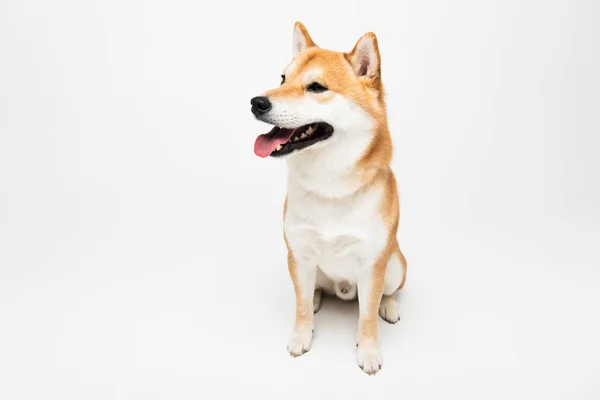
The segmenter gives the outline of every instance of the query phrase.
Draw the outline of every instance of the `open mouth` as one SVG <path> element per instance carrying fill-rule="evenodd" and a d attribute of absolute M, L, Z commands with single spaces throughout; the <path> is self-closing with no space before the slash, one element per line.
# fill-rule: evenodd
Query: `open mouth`
<path fill-rule="evenodd" d="M 323 122 L 318 122 L 291 129 L 275 127 L 268 133 L 260 135 L 256 138 L 254 149 L 256 155 L 263 158 L 270 156 L 276 157 L 286 155 L 294 151 L 306 148 L 314 144 L 330 137 L 333 132 L 333 126 Z"/>

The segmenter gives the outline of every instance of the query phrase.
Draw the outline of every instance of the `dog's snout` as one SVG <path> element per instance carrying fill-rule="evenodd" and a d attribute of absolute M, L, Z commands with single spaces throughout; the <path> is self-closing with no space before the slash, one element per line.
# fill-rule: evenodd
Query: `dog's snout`
<path fill-rule="evenodd" d="M 251 99 L 251 110 L 253 114 L 257 117 L 258 117 L 264 114 L 268 111 L 269 111 L 272 105 L 268 98 L 264 96 L 258 96 Z"/>

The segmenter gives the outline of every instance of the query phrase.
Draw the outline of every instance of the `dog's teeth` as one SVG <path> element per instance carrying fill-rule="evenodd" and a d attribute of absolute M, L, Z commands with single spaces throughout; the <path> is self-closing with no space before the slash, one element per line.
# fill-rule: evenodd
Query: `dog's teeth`
<path fill-rule="evenodd" d="M 302 133 L 300 137 L 301 139 L 305 139 L 308 135 L 306 133 Z"/>
<path fill-rule="evenodd" d="M 299 137 L 295 137 L 293 141 L 295 142 L 301 139 Z"/>
<path fill-rule="evenodd" d="M 311 128 L 310 126 L 306 132 L 307 135 L 311 135 L 314 131 L 314 127 L 311 126 Z"/>
<path fill-rule="evenodd" d="M 282 145 L 279 145 L 276 147 L 276 151 L 278 151 L 282 149 Z"/>

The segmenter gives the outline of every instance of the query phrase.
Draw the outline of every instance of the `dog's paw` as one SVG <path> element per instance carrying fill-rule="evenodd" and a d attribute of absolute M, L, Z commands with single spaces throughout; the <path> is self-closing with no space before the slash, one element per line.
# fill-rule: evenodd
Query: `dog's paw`
<path fill-rule="evenodd" d="M 358 345 L 357 354 L 357 361 L 359 366 L 363 371 L 369 375 L 373 375 L 380 371 L 383 364 L 383 360 L 380 351 L 376 342 L 371 340 L 367 341 L 364 341 Z"/>
<path fill-rule="evenodd" d="M 312 343 L 313 333 L 312 329 L 307 329 L 303 330 L 294 330 L 288 343 L 287 348 L 291 356 L 296 357 L 301 355 L 305 353 L 310 350 Z"/>
<path fill-rule="evenodd" d="M 379 309 L 379 314 L 383 320 L 389 323 L 394 324 L 400 320 L 399 307 L 395 299 L 391 296 L 384 296 L 381 302 Z"/>
<path fill-rule="evenodd" d="M 320 310 L 322 303 L 323 293 L 321 289 L 316 289 L 314 293 L 313 302 L 314 309 L 314 313 L 316 313 Z"/>

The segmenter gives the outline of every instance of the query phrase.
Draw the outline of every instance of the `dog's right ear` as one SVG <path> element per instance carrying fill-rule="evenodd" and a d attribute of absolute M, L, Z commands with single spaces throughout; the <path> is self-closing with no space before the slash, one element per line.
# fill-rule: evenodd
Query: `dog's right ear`
<path fill-rule="evenodd" d="M 351 53 L 346 53 L 346 57 L 352 66 L 357 76 L 362 79 L 365 79 L 375 84 L 380 83 L 380 66 L 381 62 L 377 39 L 374 33 L 369 32 L 363 35 L 356 44 Z"/>
<path fill-rule="evenodd" d="M 293 57 L 295 57 L 301 53 L 308 48 L 317 46 L 316 45 L 311 38 L 305 26 L 301 22 L 297 21 L 295 23 L 293 35 L 293 50 L 292 48 Z"/>

